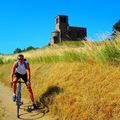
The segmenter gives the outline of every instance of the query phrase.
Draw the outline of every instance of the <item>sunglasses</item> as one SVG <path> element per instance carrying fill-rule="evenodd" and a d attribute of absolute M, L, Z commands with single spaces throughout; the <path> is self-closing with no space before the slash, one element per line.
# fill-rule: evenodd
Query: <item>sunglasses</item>
<path fill-rule="evenodd" d="M 19 61 L 24 59 L 22 58 L 18 58 Z"/>

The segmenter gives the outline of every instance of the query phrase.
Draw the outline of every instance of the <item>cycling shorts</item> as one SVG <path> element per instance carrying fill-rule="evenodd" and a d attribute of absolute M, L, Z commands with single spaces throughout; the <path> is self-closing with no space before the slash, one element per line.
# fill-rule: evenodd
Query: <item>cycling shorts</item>
<path fill-rule="evenodd" d="M 23 75 L 18 73 L 19 72 L 15 72 L 14 74 L 16 78 L 17 76 L 18 79 L 22 78 L 25 83 L 27 82 L 27 73 Z"/>

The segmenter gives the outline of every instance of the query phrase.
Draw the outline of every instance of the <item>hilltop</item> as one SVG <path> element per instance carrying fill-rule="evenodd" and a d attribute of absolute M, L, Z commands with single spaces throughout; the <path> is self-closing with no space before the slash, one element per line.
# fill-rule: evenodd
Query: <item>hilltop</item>
<path fill-rule="evenodd" d="M 88 41 L 77 43 L 72 42 L 72 44 L 69 42 L 64 43 L 53 46 L 45 47 L 41 49 L 34 50 L 27 52 L 23 53 L 29 62 L 31 67 L 31 77 L 32 85 L 36 100 L 38 104 L 48 106 L 51 116 L 57 116 L 59 120 L 120 120 L 120 109 L 119 111 L 120 105 L 120 63 L 119 65 L 120 57 L 120 34 L 119 32 L 113 40 L 108 40 L 101 42 L 92 42 Z M 0 76 L 1 82 L 8 86 L 8 81 L 11 67 L 16 58 L 17 54 L 6 56 L 4 55 L 0 57 Z M 25 98 L 29 98 L 26 88 L 22 88 L 25 92 L 23 94 Z"/>

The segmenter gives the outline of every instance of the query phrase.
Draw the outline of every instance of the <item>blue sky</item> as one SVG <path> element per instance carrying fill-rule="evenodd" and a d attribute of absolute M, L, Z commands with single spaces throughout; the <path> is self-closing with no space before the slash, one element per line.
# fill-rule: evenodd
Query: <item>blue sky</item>
<path fill-rule="evenodd" d="M 86 27 L 87 29 L 87 37 L 91 39 L 97 40 L 101 39 L 97 36 L 102 36 L 103 34 L 110 33 L 112 32 L 112 28 L 113 24 L 117 22 L 120 18 L 120 9 L 119 4 L 120 6 L 120 0 L 68 0 L 1 0 L 0 3 L 0 53 L 9 54 L 13 53 L 13 52 L 16 48 L 20 48 L 23 49 L 29 46 L 37 47 L 41 47 L 48 44 L 50 40 L 51 32 L 55 31 L 55 16 L 60 15 L 68 15 L 69 17 L 69 25 L 71 26 L 75 26 Z"/>

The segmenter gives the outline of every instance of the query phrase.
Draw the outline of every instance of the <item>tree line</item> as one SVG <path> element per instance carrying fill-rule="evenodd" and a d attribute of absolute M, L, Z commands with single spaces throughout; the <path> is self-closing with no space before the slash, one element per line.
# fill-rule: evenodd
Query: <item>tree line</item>
<path fill-rule="evenodd" d="M 33 50 L 38 49 L 32 46 L 30 46 L 28 47 L 27 48 L 22 50 L 21 48 L 16 48 L 13 52 L 14 54 L 23 52 L 31 50 Z"/>

